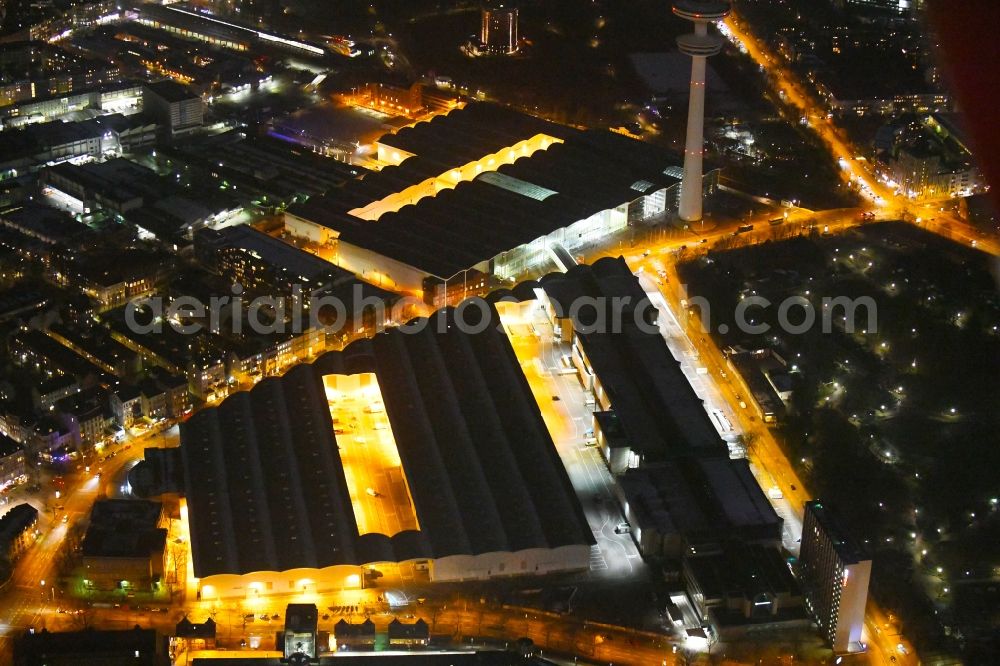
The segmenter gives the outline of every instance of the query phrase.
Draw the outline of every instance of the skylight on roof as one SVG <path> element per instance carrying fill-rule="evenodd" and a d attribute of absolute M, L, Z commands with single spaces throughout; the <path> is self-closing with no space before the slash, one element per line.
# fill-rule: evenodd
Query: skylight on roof
<path fill-rule="evenodd" d="M 538 201 L 542 201 L 558 193 L 557 192 L 535 184 L 494 171 L 485 173 L 479 176 L 479 180 L 483 181 L 506 190 Z"/>
<path fill-rule="evenodd" d="M 639 180 L 631 185 L 631 189 L 641 193 L 644 193 L 655 186 L 652 182 L 645 180 Z"/>

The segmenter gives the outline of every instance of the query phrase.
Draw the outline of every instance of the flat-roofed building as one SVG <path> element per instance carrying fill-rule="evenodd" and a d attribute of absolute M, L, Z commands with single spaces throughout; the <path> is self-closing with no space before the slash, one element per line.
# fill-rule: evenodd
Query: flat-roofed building
<path fill-rule="evenodd" d="M 187 40 L 200 41 L 215 46 L 242 52 L 252 49 L 258 51 L 284 50 L 306 57 L 322 57 L 328 52 L 320 46 L 274 33 L 260 30 L 251 25 L 243 25 L 230 18 L 226 20 L 196 11 L 186 6 L 163 5 L 151 3 L 135 6 L 136 20 L 139 24 L 175 35 Z M 274 7 L 281 6 L 274 2 Z"/>
<path fill-rule="evenodd" d="M 200 96 L 186 86 L 171 80 L 167 80 L 145 85 L 143 97 L 144 111 L 156 118 L 166 126 L 171 136 L 187 133 L 201 127 L 204 123 L 204 103 Z"/>
<path fill-rule="evenodd" d="M 489 54 L 496 55 L 507 55 L 515 53 L 519 47 L 519 31 L 518 8 L 510 3 L 492 2 L 484 5 L 481 11 L 481 20 L 480 41 L 482 50 Z"/>
<path fill-rule="evenodd" d="M 152 170 L 125 159 L 119 158 L 101 162 L 82 164 L 65 163 L 46 168 L 42 173 L 43 184 L 57 190 L 80 202 L 82 210 L 86 212 L 100 208 L 124 215 L 128 212 L 142 207 L 147 199 L 162 197 L 164 186 L 161 179 Z M 155 126 L 151 131 L 155 134 Z"/>
<path fill-rule="evenodd" d="M 778 547 L 781 543 L 782 520 L 776 513 L 754 477 L 746 460 L 730 460 L 726 454 L 712 457 L 684 456 L 671 461 L 629 470 L 619 478 L 615 491 L 641 552 L 646 555 L 671 557 L 677 559 L 702 547 L 714 548 L 718 544 L 732 539 Z"/>
<path fill-rule="evenodd" d="M 419 651 L 396 650 L 363 654 L 323 654 L 316 661 L 308 662 L 322 666 L 342 666 L 346 663 L 356 666 L 507 666 L 513 663 L 523 664 L 527 666 L 548 666 L 553 662 L 537 657 L 530 659 L 512 651 L 484 649 L 480 650 L 468 649 L 463 650 L 449 649 L 447 650 L 423 650 Z M 283 666 L 292 662 L 283 658 L 256 655 L 244 657 L 230 652 L 224 656 L 194 657 L 190 662 L 192 666 Z"/>
<path fill-rule="evenodd" d="M 590 266 L 576 266 L 566 272 L 547 275 L 536 283 L 541 288 L 528 294 L 539 297 L 560 337 L 571 342 L 570 357 L 584 387 L 594 398 L 594 432 L 606 461 L 613 474 L 622 474 L 628 469 L 689 453 L 700 455 L 727 455 L 728 450 L 703 405 L 658 330 L 658 314 L 623 258 L 603 258 Z M 586 303 L 604 304 L 599 308 L 581 306 Z"/>
<path fill-rule="evenodd" d="M 86 110 L 108 113 L 120 112 L 128 114 L 138 111 L 142 106 L 143 85 L 130 82 L 103 86 L 40 98 L 0 107 L 0 126 L 6 129 L 55 119 L 77 111 Z"/>
<path fill-rule="evenodd" d="M 166 557 L 166 521 L 161 503 L 143 500 L 105 500 L 96 501 L 90 515 L 90 523 L 82 543 L 82 555 L 86 588 L 98 590 L 153 591 L 162 583 Z"/>
<path fill-rule="evenodd" d="M 720 639 L 729 640 L 749 632 L 770 629 L 809 626 L 810 621 L 804 606 L 803 594 L 782 553 L 776 548 L 739 542 L 727 542 L 720 550 L 688 556 L 683 563 L 683 575 L 686 586 L 700 619 L 709 622 L 719 630 Z"/>
<path fill-rule="evenodd" d="M 668 348 L 657 312 L 640 282 L 622 257 L 600 259 L 590 266 L 580 265 L 493 293 L 491 299 L 537 300 L 550 319 L 559 354 L 567 354 L 585 391 L 585 404 L 592 405 L 594 438 L 615 480 L 612 492 L 642 555 L 666 559 L 679 566 L 689 557 L 744 546 L 760 547 L 779 552 L 783 522 L 758 484 L 746 459 L 733 459 L 707 409 Z"/>
<path fill-rule="evenodd" d="M 821 501 L 814 500 L 806 503 L 803 524 L 801 548 L 798 566 L 808 606 L 824 634 L 836 652 L 848 652 L 860 649 L 872 561 L 849 535 L 838 519 Z"/>
<path fill-rule="evenodd" d="M 136 21 L 141 25 L 175 35 L 187 40 L 200 41 L 215 46 L 242 52 L 247 51 L 255 41 L 255 30 L 215 20 L 210 16 L 202 16 L 187 10 L 154 4 L 144 4 L 136 8 L 137 15 Z"/>
<path fill-rule="evenodd" d="M 436 581 L 482 579 L 588 569 L 593 536 L 539 411 L 495 310 L 483 303 L 487 317 L 476 332 L 465 332 L 450 309 L 324 355 L 311 364 L 298 365 L 279 378 L 265 378 L 251 390 L 232 395 L 217 407 L 202 410 L 181 425 L 181 445 L 195 575 L 201 579 L 202 598 L 319 592 L 346 587 L 360 587 L 374 565 L 387 576 L 402 575 Z"/>

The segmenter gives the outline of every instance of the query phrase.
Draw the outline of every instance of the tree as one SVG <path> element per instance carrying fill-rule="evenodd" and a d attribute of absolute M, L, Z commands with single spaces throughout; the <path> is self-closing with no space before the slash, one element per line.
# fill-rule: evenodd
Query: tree
<path fill-rule="evenodd" d="M 697 660 L 697 653 L 689 649 L 681 647 L 677 649 L 674 655 L 674 662 L 675 666 L 693 666 Z"/>
<path fill-rule="evenodd" d="M 759 443 L 759 435 L 753 431 L 745 431 L 739 438 L 741 444 L 748 458 L 756 455 Z"/>

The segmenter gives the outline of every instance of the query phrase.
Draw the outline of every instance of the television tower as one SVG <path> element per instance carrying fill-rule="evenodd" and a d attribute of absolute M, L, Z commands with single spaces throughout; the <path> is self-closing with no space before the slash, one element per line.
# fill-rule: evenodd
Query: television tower
<path fill-rule="evenodd" d="M 686 222 L 693 222 L 702 219 L 703 189 L 703 167 L 706 57 L 718 54 L 724 42 L 720 36 L 708 34 L 707 24 L 722 19 L 730 13 L 730 2 L 726 0 L 674 0 L 673 13 L 678 16 L 694 23 L 694 33 L 678 36 L 677 43 L 680 51 L 692 57 L 692 67 L 683 172 L 679 210 L 680 217 Z"/>

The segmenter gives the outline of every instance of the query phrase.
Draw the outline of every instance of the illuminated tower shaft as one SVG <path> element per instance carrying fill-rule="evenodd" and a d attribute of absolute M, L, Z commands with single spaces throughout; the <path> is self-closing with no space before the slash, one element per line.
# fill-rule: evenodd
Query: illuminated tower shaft
<path fill-rule="evenodd" d="M 694 33 L 678 36 L 677 43 L 680 51 L 692 57 L 692 67 L 683 174 L 679 210 L 680 217 L 688 223 L 702 219 L 704 130 L 706 58 L 721 51 L 722 38 L 708 33 L 708 23 L 723 19 L 730 11 L 729 3 L 724 0 L 676 0 L 673 7 L 673 13 L 694 23 Z"/>

